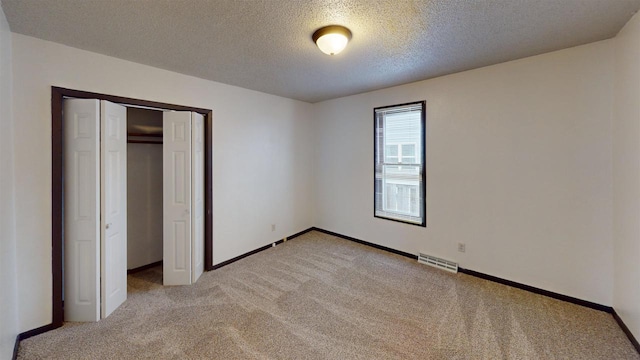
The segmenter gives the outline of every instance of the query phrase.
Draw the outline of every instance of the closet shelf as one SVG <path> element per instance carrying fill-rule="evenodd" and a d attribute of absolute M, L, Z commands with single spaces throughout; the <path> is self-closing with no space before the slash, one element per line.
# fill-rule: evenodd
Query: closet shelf
<path fill-rule="evenodd" d="M 130 132 L 127 134 L 130 138 L 131 136 L 140 137 L 163 137 L 163 134 L 155 133 L 138 133 Z"/>

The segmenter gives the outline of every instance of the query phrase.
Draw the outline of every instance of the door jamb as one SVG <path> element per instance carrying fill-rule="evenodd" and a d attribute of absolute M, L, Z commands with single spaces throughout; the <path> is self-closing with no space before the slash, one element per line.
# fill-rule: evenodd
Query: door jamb
<path fill-rule="evenodd" d="M 180 111 L 190 111 L 203 114 L 205 118 L 205 152 L 204 156 L 205 166 L 205 220 L 204 241 L 205 271 L 213 270 L 212 257 L 212 223 L 213 219 L 212 202 L 213 189 L 212 158 L 213 113 L 211 109 L 206 109 L 117 96 L 63 88 L 51 86 L 51 93 L 52 165 L 52 318 L 52 324 L 45 331 L 51 330 L 62 326 L 64 319 L 63 298 L 63 265 L 62 260 L 64 225 L 64 215 L 63 144 L 64 127 L 62 112 L 62 104 L 64 97 L 105 100 L 116 103 L 150 107 Z"/>

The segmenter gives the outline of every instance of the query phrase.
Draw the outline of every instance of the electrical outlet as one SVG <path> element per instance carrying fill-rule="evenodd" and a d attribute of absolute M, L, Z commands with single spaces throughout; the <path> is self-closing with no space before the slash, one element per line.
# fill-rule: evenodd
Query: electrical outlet
<path fill-rule="evenodd" d="M 464 253 L 466 250 L 466 244 L 464 243 L 458 243 L 458 251 Z"/>
<path fill-rule="evenodd" d="M 271 230 L 272 232 L 276 230 L 276 224 L 271 224 Z"/>

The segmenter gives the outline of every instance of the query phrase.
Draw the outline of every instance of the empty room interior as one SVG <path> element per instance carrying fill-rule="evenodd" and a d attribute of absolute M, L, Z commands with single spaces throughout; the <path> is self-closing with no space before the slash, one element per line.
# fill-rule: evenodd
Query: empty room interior
<path fill-rule="evenodd" d="M 640 0 L 306 1 L 289 0 L 101 1 L 61 0 L 0 0 L 0 359 L 357 359 L 640 359 L 640 14 Z"/>

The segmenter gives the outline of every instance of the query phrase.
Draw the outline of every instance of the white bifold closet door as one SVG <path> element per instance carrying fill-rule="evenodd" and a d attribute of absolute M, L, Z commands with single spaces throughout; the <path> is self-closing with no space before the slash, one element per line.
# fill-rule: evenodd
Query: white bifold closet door
<path fill-rule="evenodd" d="M 127 156 L 127 112 L 126 107 L 101 100 L 101 211 L 102 223 L 101 246 L 101 269 L 102 279 L 101 284 L 102 318 L 106 318 L 127 299 Z"/>
<path fill-rule="evenodd" d="M 126 246 L 127 242 L 126 227 L 126 107 L 93 99 L 65 99 L 63 107 L 64 133 L 65 255 L 65 321 L 96 321 L 108 315 L 126 300 Z"/>
<path fill-rule="evenodd" d="M 163 285 L 187 285 L 196 281 L 203 271 L 204 213 L 204 156 L 204 119 L 202 115 L 189 112 L 172 111 L 163 113 Z"/>
<path fill-rule="evenodd" d="M 193 211 L 192 230 L 192 237 L 191 241 L 192 245 L 192 283 L 196 282 L 204 270 L 204 167 L 204 115 L 192 112 L 192 207 Z"/>
<path fill-rule="evenodd" d="M 100 105 L 99 100 L 87 99 L 67 99 L 63 101 L 64 129 L 64 247 L 64 290 L 64 321 L 98 321 L 100 317 L 100 217 L 100 147 L 100 125 L 99 121 Z"/>

